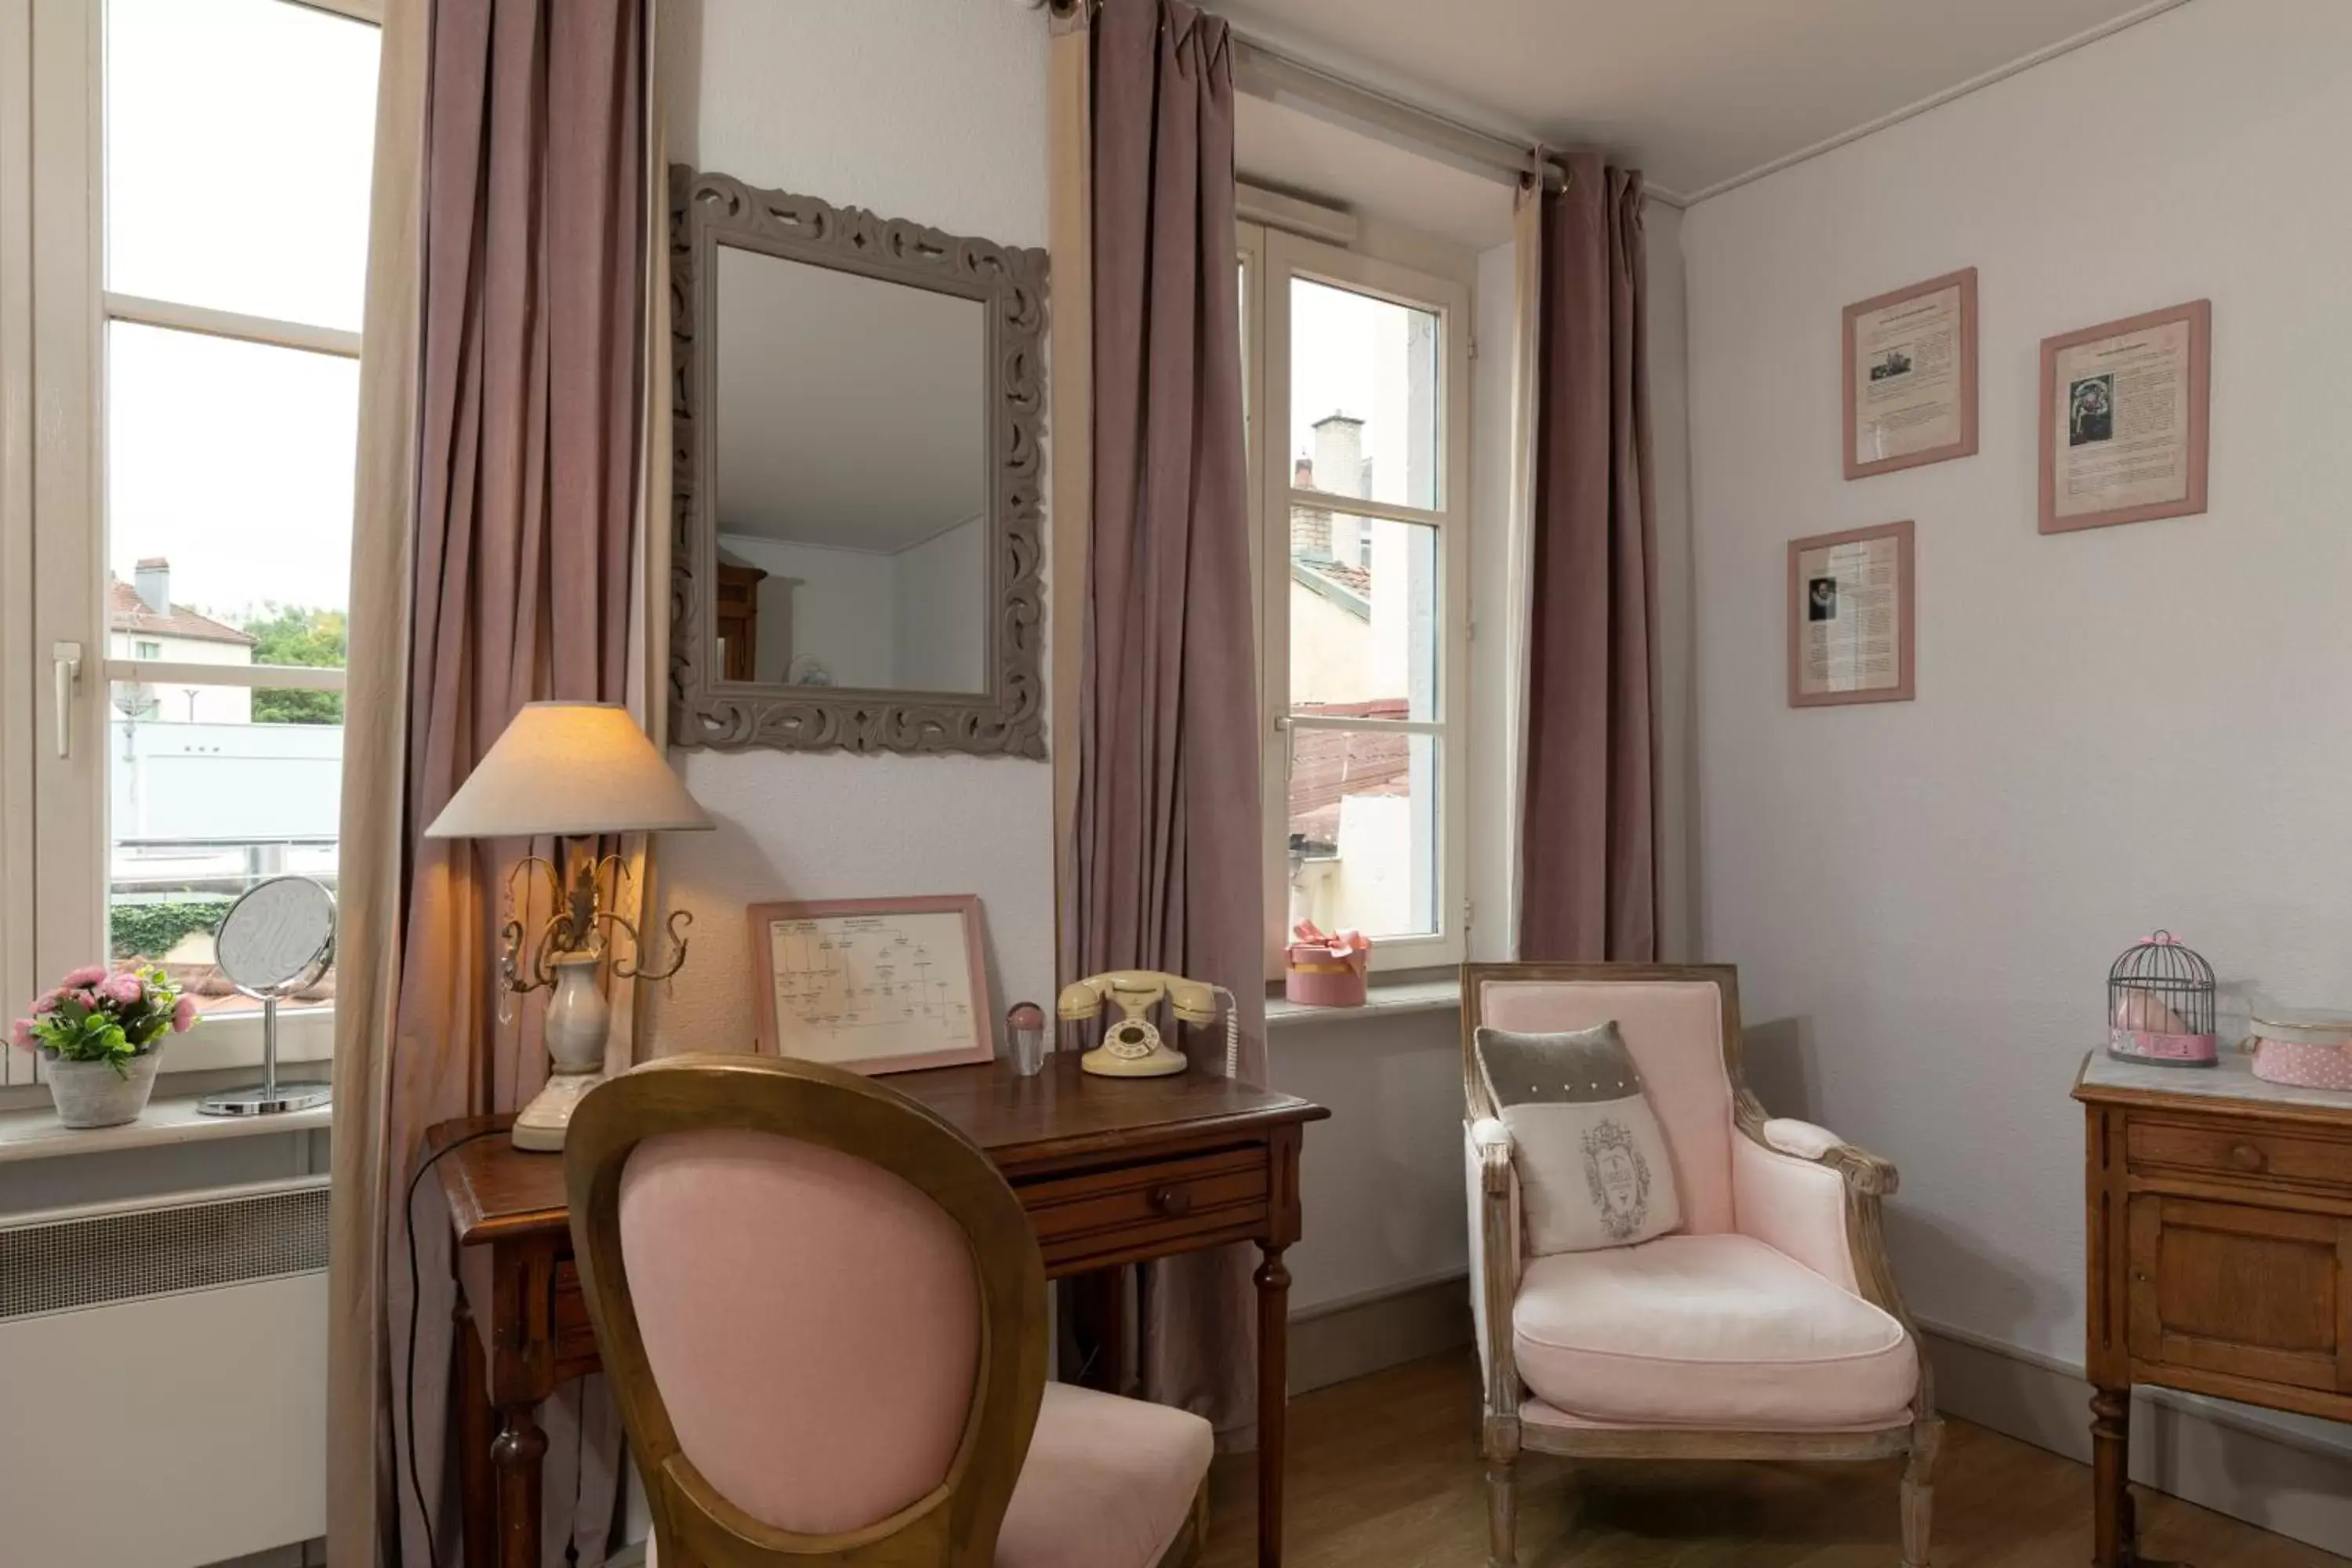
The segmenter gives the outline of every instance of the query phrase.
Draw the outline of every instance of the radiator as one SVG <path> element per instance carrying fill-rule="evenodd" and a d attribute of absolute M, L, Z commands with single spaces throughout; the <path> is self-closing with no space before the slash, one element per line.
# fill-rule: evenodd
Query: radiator
<path fill-rule="evenodd" d="M 180 1196 L 12 1216 L 0 1222 L 0 1568 L 193 1568 L 324 1535 L 328 1192 L 323 1176 Z"/>

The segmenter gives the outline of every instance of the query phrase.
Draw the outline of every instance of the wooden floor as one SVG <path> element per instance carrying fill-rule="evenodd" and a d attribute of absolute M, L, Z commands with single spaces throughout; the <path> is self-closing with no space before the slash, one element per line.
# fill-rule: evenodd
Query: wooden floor
<path fill-rule="evenodd" d="M 1901 1460 L 1850 1465 L 1580 1463 L 1574 1468 L 1539 1454 L 1521 1460 L 1519 1563 L 1534 1568 L 1888 1568 L 1897 1562 L 1897 1488 Z M 1477 1407 L 1475 1363 L 1466 1354 L 1412 1364 L 1305 1395 L 1292 1405 L 1286 1568 L 1479 1568 L 1485 1563 L 1484 1499 L 1473 1446 Z M 2091 1557 L 2088 1468 L 1989 1430 L 1951 1421 L 1937 1473 L 1933 1568 L 2082 1568 Z M 2138 1492 L 2146 1560 L 2193 1563 L 2200 1568 L 2315 1568 L 2345 1560 L 2157 1493 Z M 1199 1568 L 1246 1568 L 1256 1561 L 1252 1461 L 1246 1456 L 1220 1460 L 1213 1477 L 1212 1540 Z"/>

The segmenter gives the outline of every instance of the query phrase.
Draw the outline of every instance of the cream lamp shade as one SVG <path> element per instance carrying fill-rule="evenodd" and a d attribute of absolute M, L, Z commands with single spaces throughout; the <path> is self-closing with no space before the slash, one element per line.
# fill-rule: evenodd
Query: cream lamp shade
<path fill-rule="evenodd" d="M 425 832 L 430 838 L 485 838 L 595 836 L 614 833 L 711 829 L 713 825 L 624 707 L 611 704 L 543 701 L 526 704 Z"/>

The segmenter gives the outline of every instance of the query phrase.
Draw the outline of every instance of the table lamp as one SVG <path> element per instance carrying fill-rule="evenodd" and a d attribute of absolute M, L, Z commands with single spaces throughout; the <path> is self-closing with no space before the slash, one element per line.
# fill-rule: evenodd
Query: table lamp
<path fill-rule="evenodd" d="M 541 700 L 525 705 L 425 832 L 426 838 L 556 838 L 558 861 L 565 858 L 563 840 L 635 832 L 709 830 L 713 825 L 623 707 L 608 704 Z M 618 854 L 596 858 L 592 846 L 576 852 L 568 889 L 561 865 L 529 853 L 508 874 L 499 981 L 516 995 L 552 986 L 543 1031 L 552 1067 L 547 1084 L 516 1119 L 511 1139 L 518 1149 L 560 1152 L 575 1105 L 602 1078 L 611 1011 L 596 977 L 614 935 L 626 936 L 632 956 L 614 959 L 614 974 L 622 978 L 667 979 L 683 966 L 689 914 L 676 910 L 667 927 L 676 951 L 667 968 L 657 973 L 644 967 L 644 942 L 634 924 L 606 906 L 605 876 L 611 870 L 615 898 L 627 868 Z M 516 910 L 516 886 L 534 868 L 545 876 L 554 912 L 534 935 L 527 924 L 530 889 L 524 888 L 522 912 Z"/>

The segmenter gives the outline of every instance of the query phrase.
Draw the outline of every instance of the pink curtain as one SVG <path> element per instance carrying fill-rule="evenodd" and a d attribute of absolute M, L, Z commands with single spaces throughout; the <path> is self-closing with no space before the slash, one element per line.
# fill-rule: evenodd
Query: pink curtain
<path fill-rule="evenodd" d="M 632 536 L 637 496 L 646 249 L 644 0 L 434 0 L 425 120 L 414 449 L 415 494 L 402 817 L 405 869 L 394 1026 L 372 1106 L 345 1106 L 342 1115 L 376 1117 L 382 1138 L 378 1385 L 375 1542 L 380 1562 L 422 1568 L 429 1528 L 442 1564 L 460 1562 L 452 1424 L 454 1259 L 437 1183 L 428 1178 L 413 1208 L 422 1290 L 410 1301 L 406 1194 L 426 1127 L 448 1118 L 518 1109 L 545 1079 L 536 1005 L 502 1023 L 495 978 L 501 875 L 525 846 L 425 840 L 422 834 L 525 701 L 551 698 L 623 701 L 628 694 Z M 616 1507 L 620 1431 L 602 1386 L 593 1381 L 564 1389 L 538 1416 L 546 1435 L 543 1528 L 547 1563 L 602 1564 Z M 362 1564 L 348 1510 L 339 1510 L 335 1560 Z M 404 1367 L 412 1304 L 420 1332 L 413 1386 Z M 411 1399 L 415 1451 L 428 1522 L 409 1469 Z"/>
<path fill-rule="evenodd" d="M 1239 333 L 1231 56 L 1226 25 L 1175 0 L 1106 0 L 1093 24 L 1092 101 L 1094 477 L 1079 727 L 1078 796 L 1061 957 L 1066 978 L 1127 967 L 1170 971 L 1228 986 L 1241 1010 L 1244 1078 L 1265 1081 L 1259 768 Z M 1234 1250 L 1171 1260 L 1142 1270 L 1138 1311 L 1143 1391 L 1244 1435 L 1252 1421 L 1254 1314 L 1246 1254 Z M 1222 1069 L 1222 1041 L 1202 1038 L 1195 1068 Z"/>
<path fill-rule="evenodd" d="M 1542 196 L 1532 565 L 1523 811 L 1519 957 L 1529 960 L 1649 961 L 1657 957 L 1659 700 L 1652 443 L 1647 382 L 1643 177 L 1583 153 L 1569 156 L 1566 188 Z"/>

